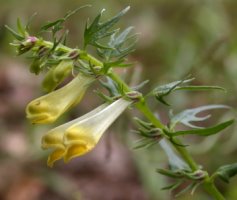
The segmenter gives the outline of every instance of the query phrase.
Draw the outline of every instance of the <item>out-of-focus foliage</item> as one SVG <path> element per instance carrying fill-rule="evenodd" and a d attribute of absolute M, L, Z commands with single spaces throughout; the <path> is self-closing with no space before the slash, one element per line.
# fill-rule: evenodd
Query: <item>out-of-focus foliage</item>
<path fill-rule="evenodd" d="M 198 1 L 194 0 L 162 0 L 130 1 L 126 0 L 114 1 L 107 0 L 103 1 L 81 0 L 36 1 L 30 0 L 0 0 L 1 5 L 0 10 L 0 121 L 1 128 L 0 135 L 0 178 L 0 199 L 14 200 L 17 193 L 20 200 L 29 199 L 85 199 L 108 199 L 119 198 L 124 200 L 137 198 L 144 199 L 166 200 L 168 194 L 158 189 L 166 184 L 171 185 L 170 180 L 166 180 L 154 171 L 155 169 L 164 167 L 166 159 L 158 145 L 152 146 L 144 154 L 143 150 L 126 150 L 132 146 L 133 134 L 119 127 L 126 118 L 117 123 L 117 137 L 111 136 L 87 157 L 78 159 L 67 167 L 59 165 L 54 173 L 44 166 L 45 155 L 41 155 L 39 139 L 48 128 L 29 128 L 24 116 L 24 107 L 32 98 L 38 96 L 39 79 L 27 74 L 28 63 L 12 57 L 11 49 L 8 44 L 12 39 L 4 27 L 5 23 L 14 28 L 17 17 L 26 22 L 35 12 L 39 13 L 31 21 L 31 32 L 38 32 L 40 27 L 47 21 L 53 21 L 65 15 L 66 11 L 91 3 L 92 7 L 80 10 L 80 14 L 73 15 L 65 24 L 69 30 L 68 43 L 71 47 L 83 47 L 83 32 L 88 15 L 92 20 L 99 11 L 105 8 L 102 19 L 108 18 L 126 6 L 131 5 L 131 10 L 120 23 L 121 27 L 134 26 L 135 32 L 140 32 L 138 43 L 136 51 L 132 53 L 131 60 L 139 61 L 135 64 L 142 66 L 142 72 L 131 72 L 132 84 L 137 85 L 141 80 L 150 79 L 150 84 L 146 84 L 144 90 L 153 88 L 158 83 L 162 85 L 182 79 L 191 73 L 196 79 L 194 81 L 195 85 L 217 85 L 226 88 L 227 93 L 219 92 L 180 92 L 172 98 L 173 93 L 166 100 L 175 107 L 175 113 L 188 107 L 197 107 L 206 103 L 225 104 L 237 107 L 237 16 L 236 12 L 237 2 L 233 0 Z M 216 166 L 236 162 L 237 142 L 236 126 L 222 134 L 210 136 L 206 141 L 198 137 L 194 140 L 186 139 L 194 146 L 193 155 L 210 172 L 217 171 Z M 92 94 L 88 94 L 90 102 L 85 102 L 80 107 L 64 118 L 75 118 L 78 113 L 84 113 L 97 105 L 99 100 L 94 98 Z M 229 199 L 237 199 L 235 187 L 237 181 L 234 177 L 229 185 L 217 180 L 218 186 Z M 209 199 L 202 190 L 197 189 L 195 198 L 188 193 L 184 196 L 180 196 L 179 199 Z M 167 111 L 167 106 L 161 104 L 154 100 L 152 104 L 154 110 Z M 168 121 L 168 116 L 160 115 L 163 121 Z M 126 191 L 121 191 L 121 187 L 127 187 Z M 129 144 L 126 148 L 120 143 Z M 221 121 L 228 119 L 227 114 Z M 224 174 L 223 170 L 218 173 Z M 46 33 L 46 37 L 51 37 Z M 219 115 L 218 111 L 215 116 Z M 119 72 L 123 73 L 123 69 Z"/>

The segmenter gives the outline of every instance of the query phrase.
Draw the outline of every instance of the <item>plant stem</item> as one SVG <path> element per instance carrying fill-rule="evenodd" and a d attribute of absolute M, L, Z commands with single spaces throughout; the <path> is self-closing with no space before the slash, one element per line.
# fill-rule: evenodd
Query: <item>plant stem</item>
<path fill-rule="evenodd" d="M 146 118 L 150 120 L 150 122 L 158 128 L 162 129 L 166 127 L 160 122 L 147 105 L 145 100 L 143 99 L 137 103 L 136 106 L 138 110 L 143 113 Z M 213 181 L 211 181 L 209 176 L 207 176 L 204 182 L 204 187 L 207 192 L 217 200 L 225 200 L 225 199 L 215 186 Z M 195 171 L 199 169 L 198 165 L 197 164 L 193 159 L 185 147 L 174 145 L 174 146 L 178 152 L 179 152 L 182 157 L 188 164 L 192 170 L 193 171 Z M 128 92 L 131 91 L 131 90 L 127 84 L 120 79 L 120 77 L 113 73 L 110 73 L 109 75 L 111 79 L 112 79 L 116 82 L 123 85 L 124 89 Z M 177 143 L 181 145 L 182 145 L 181 141 L 176 138 L 173 138 L 173 142 Z"/>
<path fill-rule="evenodd" d="M 178 145 L 174 145 L 176 149 L 180 154 L 184 160 L 188 163 L 189 167 L 194 171 L 198 170 L 199 168 L 197 164 L 193 159 L 185 147 L 179 146 Z M 182 145 L 181 141 L 177 138 L 173 138 L 173 142 L 178 143 L 176 144 L 180 144 Z"/>
<path fill-rule="evenodd" d="M 158 128 L 162 129 L 166 128 L 165 127 L 157 118 L 150 109 L 147 105 L 145 100 L 143 99 L 137 103 L 136 106 L 138 110 L 140 110 L 149 121 Z M 198 166 L 185 148 L 177 145 L 175 145 L 176 150 L 178 151 L 185 161 L 189 164 L 190 168 L 194 171 L 198 170 Z M 131 90 L 126 83 L 123 82 L 120 77 L 113 73 L 109 73 L 110 78 L 114 80 L 116 82 L 123 85 L 123 86 L 126 91 L 126 92 L 131 91 Z M 173 138 L 174 142 L 180 144 L 182 143 L 176 138 Z"/>
<path fill-rule="evenodd" d="M 154 114 L 150 109 L 147 104 L 144 98 L 141 98 L 139 102 L 135 104 L 136 108 L 155 126 L 160 129 L 164 129 L 166 127 L 161 122 Z M 173 138 L 173 142 L 174 142 L 181 145 L 174 145 L 175 148 L 190 167 L 193 171 L 195 171 L 199 169 L 198 165 L 197 164 L 189 153 L 186 148 L 181 146 L 182 145 L 181 141 L 176 138 Z M 204 187 L 209 194 L 213 196 L 216 200 L 225 200 L 225 199 L 215 186 L 213 180 L 212 181 L 208 175 L 204 181 Z M 103 66 L 103 62 L 100 61 L 94 57 L 79 49 L 77 49 L 79 53 L 81 53 L 80 59 L 85 60 L 96 66 Z M 128 92 L 132 91 L 130 87 L 116 74 L 111 71 L 106 74 L 108 76 L 114 81 L 119 84 L 123 86 L 125 92 Z M 56 46 L 56 51 L 62 51 L 66 53 L 70 52 L 75 50 L 60 44 L 57 48 Z M 38 40 L 38 45 L 41 46 L 45 46 L 49 48 L 53 48 L 53 43 L 48 41 L 42 40 Z"/>
<path fill-rule="evenodd" d="M 217 200 L 225 200 L 225 198 L 219 191 L 216 187 L 213 181 L 211 181 L 209 177 L 207 177 L 203 185 L 204 185 L 205 190 L 212 196 Z"/>
<path fill-rule="evenodd" d="M 157 119 L 157 118 L 151 111 L 147 105 L 143 97 L 136 105 L 137 109 L 141 111 L 147 119 L 149 119 L 156 127 L 162 129 L 166 127 Z M 121 84 L 126 92 L 132 91 L 128 85 L 122 80 L 121 79 L 117 74 L 110 72 L 108 75 L 111 79 L 117 83 Z"/>

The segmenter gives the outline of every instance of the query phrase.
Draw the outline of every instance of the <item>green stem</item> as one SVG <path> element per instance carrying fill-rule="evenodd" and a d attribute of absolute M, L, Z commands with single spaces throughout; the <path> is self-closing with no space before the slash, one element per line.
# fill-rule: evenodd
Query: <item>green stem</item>
<path fill-rule="evenodd" d="M 154 125 L 158 128 L 160 129 L 164 129 L 165 127 L 149 108 L 144 98 L 141 98 L 139 102 L 137 103 L 136 104 L 136 108 Z M 216 200 L 225 200 L 225 199 L 215 186 L 213 182 L 210 178 L 208 175 L 204 181 L 204 187 L 209 194 L 213 196 Z M 185 147 L 174 145 L 174 146 L 179 153 L 182 157 L 188 164 L 192 170 L 193 171 L 195 171 L 199 169 L 197 164 L 193 159 Z M 96 66 L 103 66 L 103 63 L 94 57 L 88 54 L 84 51 L 82 51 L 78 49 L 79 53 L 81 53 L 81 55 L 80 59 L 85 60 Z M 107 74 L 107 75 L 118 84 L 122 85 L 126 93 L 127 92 L 132 91 L 130 87 L 116 74 L 111 71 Z M 63 45 L 59 45 L 56 49 L 57 52 L 57 50 L 65 52 L 70 52 L 74 50 L 70 48 Z M 42 40 L 38 40 L 38 44 L 39 46 L 43 45 L 52 48 L 53 44 L 52 42 Z M 182 145 L 181 141 L 174 137 L 173 141 L 178 144 Z"/>
<path fill-rule="evenodd" d="M 176 149 L 180 154 L 184 160 L 185 160 L 193 171 L 195 171 L 199 169 L 198 165 L 197 164 L 193 159 L 185 147 L 180 146 L 176 145 L 174 145 Z M 181 141 L 177 138 L 173 138 L 173 142 L 178 143 L 176 144 L 180 144 L 182 145 Z"/>
<path fill-rule="evenodd" d="M 203 185 L 204 185 L 205 190 L 212 196 L 217 200 L 225 200 L 225 198 L 219 191 L 216 187 L 213 181 L 211 181 L 209 177 L 207 177 Z"/>
<path fill-rule="evenodd" d="M 156 127 L 162 129 L 166 127 L 157 119 L 157 118 L 151 111 L 147 105 L 143 97 L 136 105 L 137 109 L 141 111 L 147 119 L 149 119 Z M 123 87 L 126 93 L 127 92 L 132 91 L 128 85 L 122 80 L 121 79 L 118 75 L 111 72 L 108 75 L 112 80 L 121 85 L 123 85 Z"/>
<path fill-rule="evenodd" d="M 160 122 L 147 105 L 145 100 L 143 99 L 136 104 L 137 109 L 140 110 L 149 121 L 158 128 L 162 129 L 166 127 Z M 193 171 L 195 171 L 199 169 L 198 165 L 197 164 L 193 159 L 185 147 L 174 145 L 174 146 L 178 152 L 179 152 L 182 157 L 188 164 L 192 170 Z M 215 186 L 213 182 L 211 181 L 209 176 L 208 175 L 204 183 L 204 186 L 207 192 L 211 195 L 217 200 L 225 200 L 225 199 Z M 118 75 L 111 72 L 111 73 L 108 74 L 111 79 L 120 84 L 122 84 L 126 92 L 127 92 L 131 91 L 130 87 L 122 80 L 121 79 Z M 181 141 L 176 138 L 172 138 L 174 142 L 179 144 L 182 145 Z"/>
<path fill-rule="evenodd" d="M 163 129 L 166 127 L 160 122 L 147 105 L 145 100 L 143 98 L 141 101 L 136 104 L 137 109 L 140 110 L 149 121 L 158 128 Z M 175 145 L 176 150 L 178 151 L 185 161 L 189 164 L 190 168 L 194 171 L 198 170 L 198 166 L 185 148 L 177 145 Z M 131 90 L 126 83 L 125 84 L 118 75 L 113 73 L 109 73 L 110 78 L 114 80 L 116 82 L 123 85 L 124 88 L 126 92 L 132 91 Z M 181 144 L 181 143 L 178 139 L 174 138 L 174 142 Z"/>

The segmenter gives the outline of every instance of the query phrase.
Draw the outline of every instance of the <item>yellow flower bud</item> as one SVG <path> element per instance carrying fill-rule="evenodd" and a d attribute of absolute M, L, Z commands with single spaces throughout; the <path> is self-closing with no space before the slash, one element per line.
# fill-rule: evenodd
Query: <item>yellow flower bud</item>
<path fill-rule="evenodd" d="M 71 73 L 73 65 L 73 61 L 71 60 L 64 60 L 66 61 L 61 61 L 58 65 L 50 69 L 46 75 L 42 83 L 42 85 L 43 89 L 47 92 L 50 92 L 54 90 L 67 76 Z"/>
<path fill-rule="evenodd" d="M 38 98 L 29 103 L 26 108 L 26 114 L 28 119 L 33 123 L 42 124 L 51 123 L 58 119 L 61 115 L 71 107 L 78 103 L 82 98 L 86 90 L 89 85 L 93 80 L 93 78 L 80 74 L 78 76 L 73 79 L 73 80 L 63 87 L 59 89 L 48 94 Z"/>

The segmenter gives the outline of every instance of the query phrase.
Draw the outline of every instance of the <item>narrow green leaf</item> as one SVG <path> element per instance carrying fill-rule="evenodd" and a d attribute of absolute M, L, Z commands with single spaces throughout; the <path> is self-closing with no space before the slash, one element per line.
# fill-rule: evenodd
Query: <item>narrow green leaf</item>
<path fill-rule="evenodd" d="M 45 31 L 49 29 L 52 28 L 52 31 L 54 35 L 55 33 L 63 28 L 62 24 L 70 17 L 75 14 L 80 10 L 83 8 L 91 6 L 89 5 L 84 5 L 86 6 L 82 6 L 73 10 L 74 11 L 69 11 L 64 17 L 56 20 L 55 21 L 46 23 L 45 25 L 40 28 L 42 29 L 40 30 Z"/>
<path fill-rule="evenodd" d="M 224 122 L 212 127 L 200 129 L 195 129 L 184 131 L 179 131 L 171 133 L 173 137 L 174 136 L 187 135 L 191 134 L 192 135 L 207 136 L 216 134 L 221 131 L 223 130 L 232 124 L 233 124 L 234 120 L 231 120 Z"/>
<path fill-rule="evenodd" d="M 158 143 L 158 141 L 150 138 L 142 138 L 141 140 L 137 141 L 133 148 L 133 149 L 148 148 Z"/>
<path fill-rule="evenodd" d="M 156 172 L 162 174 L 162 175 L 177 179 L 179 179 L 183 177 L 183 175 L 179 173 L 171 171 L 172 170 L 162 169 L 157 169 Z"/>
<path fill-rule="evenodd" d="M 190 85 L 192 86 L 181 86 L 176 88 L 175 90 L 187 90 L 196 91 L 211 90 L 220 90 L 226 92 L 226 89 L 222 87 L 216 86 L 196 86 Z"/>
<path fill-rule="evenodd" d="M 89 4 L 85 5 L 84 5 L 73 10 L 68 12 L 64 17 L 65 21 L 66 20 L 70 17 L 75 14 L 80 10 L 87 7 L 91 7 L 91 5 Z"/>
<path fill-rule="evenodd" d="M 97 90 L 93 91 L 106 102 L 108 102 L 112 103 L 113 102 L 113 98 L 110 97 Z"/>
<path fill-rule="evenodd" d="M 131 89 L 136 91 L 139 90 L 145 86 L 149 81 L 150 80 L 146 80 L 137 85 L 132 87 Z"/>
<path fill-rule="evenodd" d="M 19 18 L 17 18 L 17 25 L 18 31 L 21 35 L 25 37 L 25 29 L 23 27 L 21 22 Z"/>
<path fill-rule="evenodd" d="M 175 193 L 175 198 L 177 198 L 184 194 L 188 191 L 193 189 L 196 185 L 198 183 L 194 182 L 190 184 L 186 187 L 180 191 L 176 194 Z"/>
<path fill-rule="evenodd" d="M 184 147 L 183 148 L 190 146 L 188 145 L 182 144 L 176 141 L 174 137 L 172 137 L 171 136 L 170 141 L 174 146 Z"/>
<path fill-rule="evenodd" d="M 166 186 L 160 189 L 163 190 L 171 190 L 171 191 L 176 189 L 181 185 L 183 181 L 181 181 L 183 180 L 179 181 L 175 183 L 168 186 Z"/>
<path fill-rule="evenodd" d="M 24 40 L 24 37 L 16 32 L 8 26 L 6 25 L 5 24 L 5 28 L 7 28 L 10 33 L 18 40 L 20 41 Z"/>
<path fill-rule="evenodd" d="M 48 22 L 48 23 L 41 27 L 42 28 L 40 29 L 45 31 L 54 26 L 60 24 L 64 22 L 64 19 L 59 19 L 57 20 L 52 22 Z"/>
<path fill-rule="evenodd" d="M 148 130 L 152 127 L 152 123 L 148 122 L 146 122 L 136 117 L 134 117 L 135 122 L 142 127 Z"/>
<path fill-rule="evenodd" d="M 155 96 L 156 99 L 160 102 L 167 106 L 171 106 L 170 105 L 164 98 L 164 96 Z"/>
<path fill-rule="evenodd" d="M 229 183 L 229 179 L 237 174 L 237 163 L 235 163 L 231 164 L 222 166 L 218 169 L 216 173 L 224 182 Z"/>
<path fill-rule="evenodd" d="M 127 68 L 133 66 L 133 64 L 131 63 L 119 63 L 121 64 L 113 65 L 110 67 L 117 68 Z M 118 62 L 121 62 L 125 60 L 123 60 L 118 60 Z"/>
<path fill-rule="evenodd" d="M 200 182 L 196 182 L 195 186 L 192 187 L 191 191 L 191 195 L 195 195 L 194 194 L 197 189 L 202 183 L 201 180 Z"/>
<path fill-rule="evenodd" d="M 25 27 L 25 30 L 28 32 L 31 24 L 34 18 L 36 17 L 37 13 L 35 12 L 34 14 L 29 17 L 31 18 L 29 18 L 27 23 Z"/>

